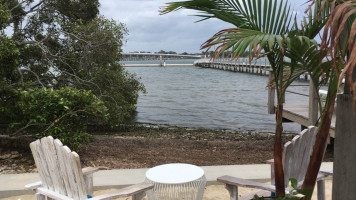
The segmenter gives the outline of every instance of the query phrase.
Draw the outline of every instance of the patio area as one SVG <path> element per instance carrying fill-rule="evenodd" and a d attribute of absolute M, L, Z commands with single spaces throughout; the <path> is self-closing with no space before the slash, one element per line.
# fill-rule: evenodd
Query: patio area
<path fill-rule="evenodd" d="M 263 182 L 268 182 L 270 179 L 270 165 L 266 164 L 255 164 L 251 165 L 230 165 L 208 166 L 202 166 L 207 180 L 207 186 L 204 193 L 204 200 L 222 200 L 229 199 L 228 191 L 223 187 L 225 186 L 217 183 L 216 178 L 223 175 L 232 175 L 241 178 Z M 148 169 L 146 167 L 141 169 L 131 169 L 109 170 L 101 170 L 94 174 L 94 195 L 104 194 L 113 190 L 141 182 L 145 179 L 145 174 Z M 37 173 L 28 173 L 24 174 L 10 174 L 0 175 L 0 198 L 2 200 L 35 200 L 34 192 L 24 189 L 26 184 L 35 182 L 39 180 L 39 177 Z M 326 199 L 331 199 L 332 181 L 331 179 L 326 179 Z M 324 162 L 321 167 L 323 169 L 332 170 L 333 166 L 333 162 Z M 239 189 L 239 194 L 246 194 L 253 190 L 251 189 L 245 188 L 243 189 Z M 120 198 L 120 200 L 125 200 L 131 198 Z M 316 199 L 316 192 L 315 193 L 313 199 Z"/>

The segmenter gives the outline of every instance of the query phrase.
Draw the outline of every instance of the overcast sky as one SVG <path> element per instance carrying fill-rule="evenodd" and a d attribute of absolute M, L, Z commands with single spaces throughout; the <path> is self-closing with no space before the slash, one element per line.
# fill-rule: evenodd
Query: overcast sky
<path fill-rule="evenodd" d="M 201 52 L 200 45 L 221 29 L 230 28 L 234 26 L 215 19 L 210 19 L 202 22 L 194 23 L 201 18 L 190 15 L 197 14 L 197 12 L 184 9 L 164 15 L 159 15 L 159 8 L 171 0 L 100 0 L 101 5 L 100 10 L 101 14 L 107 18 L 117 20 L 126 24 L 130 34 L 126 37 L 127 41 L 123 48 L 124 52 L 143 51 L 157 52 L 161 50 L 168 51 L 174 51 L 178 53 L 188 52 L 189 53 L 194 53 Z M 307 1 L 290 0 L 293 8 L 299 13 L 298 16 L 302 16 L 306 6 L 301 4 Z"/>

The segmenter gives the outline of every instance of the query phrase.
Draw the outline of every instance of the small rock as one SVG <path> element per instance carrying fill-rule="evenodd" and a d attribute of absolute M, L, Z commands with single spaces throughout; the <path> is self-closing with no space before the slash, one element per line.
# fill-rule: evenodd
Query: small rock
<path fill-rule="evenodd" d="M 34 173 L 38 171 L 37 168 L 35 168 L 31 170 L 31 173 Z"/>

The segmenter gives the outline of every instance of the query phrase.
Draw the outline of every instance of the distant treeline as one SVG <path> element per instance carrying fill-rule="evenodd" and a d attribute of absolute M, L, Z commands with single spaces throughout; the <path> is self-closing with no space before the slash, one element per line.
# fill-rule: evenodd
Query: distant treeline
<path fill-rule="evenodd" d="M 207 57 L 211 57 L 214 56 L 214 51 L 203 51 L 199 53 L 189 53 L 185 52 L 181 53 L 180 54 L 174 51 L 167 51 L 161 50 L 157 52 L 145 51 L 139 51 L 129 52 L 132 53 L 147 53 L 164 54 L 171 54 L 188 55 L 207 55 Z M 230 56 L 229 56 L 231 52 L 230 51 L 226 51 L 222 54 L 216 57 L 222 58 L 225 57 L 232 57 Z M 241 57 L 248 57 L 248 51 L 245 52 L 245 53 L 240 56 Z"/>

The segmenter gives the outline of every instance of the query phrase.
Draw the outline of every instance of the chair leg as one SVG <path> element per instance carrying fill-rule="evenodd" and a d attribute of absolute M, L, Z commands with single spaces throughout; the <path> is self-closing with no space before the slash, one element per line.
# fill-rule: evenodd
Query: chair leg
<path fill-rule="evenodd" d="M 235 185 L 230 185 L 226 184 L 225 186 L 228 191 L 229 191 L 230 195 L 230 200 L 238 200 L 238 187 Z"/>
<path fill-rule="evenodd" d="M 325 179 L 324 179 L 317 181 L 317 196 L 318 200 L 325 200 Z"/>
<path fill-rule="evenodd" d="M 271 184 L 274 185 L 275 183 L 275 176 L 274 165 L 272 164 L 270 164 L 271 170 Z"/>
<path fill-rule="evenodd" d="M 36 200 L 44 200 L 47 198 L 45 196 L 39 193 L 36 193 L 35 198 L 36 196 Z"/>
<path fill-rule="evenodd" d="M 141 192 L 132 196 L 132 200 L 142 200 L 146 195 L 146 193 L 145 192 Z"/>
<path fill-rule="evenodd" d="M 88 195 L 93 195 L 93 174 L 88 174 L 84 176 L 84 182 L 86 187 L 86 191 Z"/>

